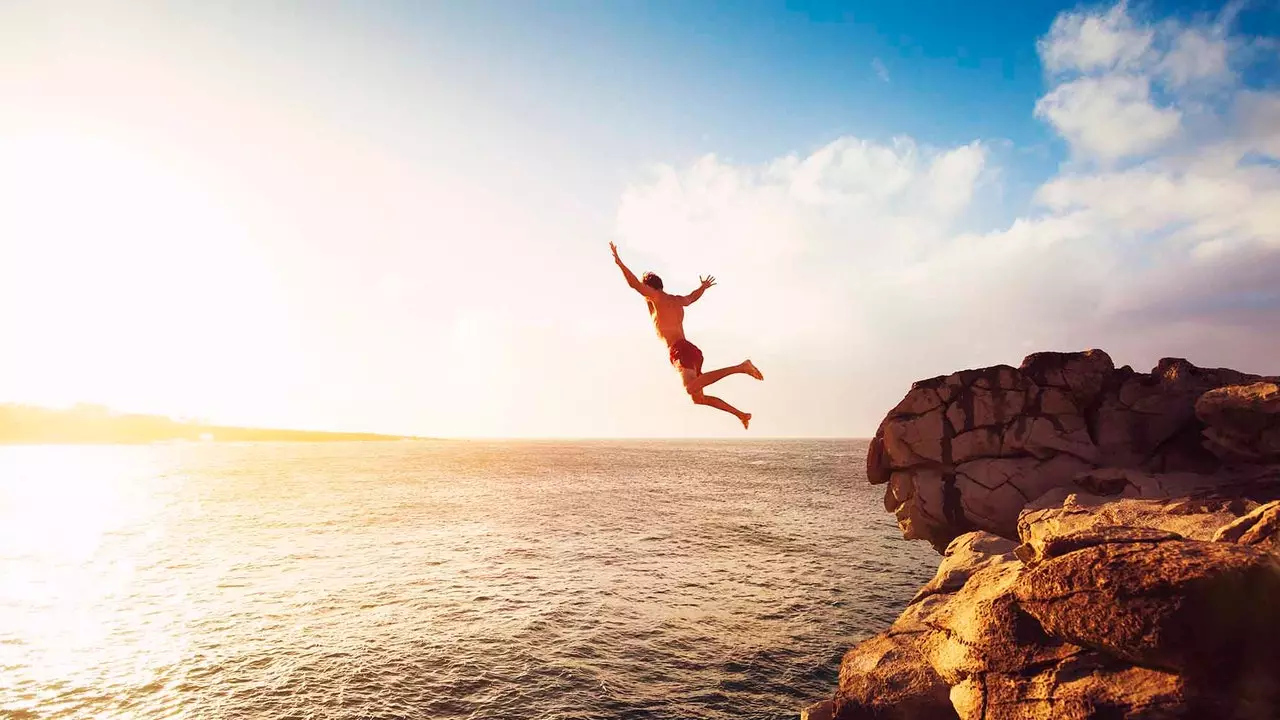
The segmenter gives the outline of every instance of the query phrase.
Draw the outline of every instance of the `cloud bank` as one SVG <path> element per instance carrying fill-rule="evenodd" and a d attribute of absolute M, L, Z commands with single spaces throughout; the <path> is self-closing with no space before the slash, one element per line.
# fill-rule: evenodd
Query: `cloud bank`
<path fill-rule="evenodd" d="M 720 298 L 693 312 L 707 338 L 787 356 L 837 358 L 851 387 L 850 431 L 867 433 L 914 379 L 974 365 L 1018 361 L 1028 350 L 1102 348 L 1144 370 L 1163 356 L 1183 356 L 1201 365 L 1229 365 L 1256 373 L 1280 371 L 1280 93 L 1248 87 L 1241 72 L 1269 46 L 1232 32 L 1233 11 L 1194 21 L 1143 19 L 1123 3 L 1108 9 L 1062 13 L 1038 43 L 1047 88 L 1032 111 L 1066 144 L 1068 158 L 1011 223 L 984 227 L 979 200 L 999 196 L 998 143 L 979 140 L 953 147 L 931 148 L 904 137 L 883 144 L 845 136 L 807 155 L 791 155 L 753 166 L 707 156 L 686 167 L 657 166 L 647 181 L 630 187 L 621 199 L 616 230 L 624 245 L 647 258 L 665 258 L 685 275 L 711 271 L 721 280 Z M 797 377 L 792 387 L 773 386 L 776 393 L 822 393 Z"/>

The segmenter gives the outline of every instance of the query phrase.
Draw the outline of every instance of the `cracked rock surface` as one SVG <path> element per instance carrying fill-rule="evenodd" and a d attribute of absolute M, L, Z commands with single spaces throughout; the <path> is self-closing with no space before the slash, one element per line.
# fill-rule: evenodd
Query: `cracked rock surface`
<path fill-rule="evenodd" d="M 1223 459 L 1250 462 L 1280 462 L 1280 386 L 1275 382 L 1259 382 L 1251 384 L 1222 387 L 1205 393 L 1196 401 L 1195 412 L 1206 425 L 1207 448 Z"/>
<path fill-rule="evenodd" d="M 940 550 L 958 535 L 980 529 L 1008 538 L 1016 537 L 1018 515 L 1024 507 L 1055 489 L 1134 497 L 1172 497 L 1187 494 L 1188 483 L 1206 490 L 1236 482 L 1240 467 L 1280 461 L 1280 380 L 1223 369 L 1199 368 L 1183 359 L 1165 358 L 1149 373 L 1137 373 L 1127 366 L 1116 369 L 1108 354 L 1097 349 L 1072 353 L 1038 353 L 1026 357 L 1018 368 L 1002 365 L 918 381 L 881 423 L 868 453 L 867 472 L 871 484 L 886 484 L 885 501 L 907 539 L 925 539 Z"/>
<path fill-rule="evenodd" d="M 886 484 L 885 507 L 896 515 L 905 537 L 928 540 L 943 553 L 939 568 L 888 629 L 845 653 L 835 694 L 820 704 L 823 719 L 958 718 L 965 720 L 1151 718 L 1280 719 L 1280 461 L 1271 431 L 1280 412 L 1274 380 L 1165 359 L 1148 375 L 1114 367 L 1105 352 L 1044 353 L 1028 357 L 1019 368 L 1000 366 L 918 382 L 884 421 L 867 457 L 870 481 Z"/>
<path fill-rule="evenodd" d="M 1224 515 L 1218 503 L 1195 503 L 1167 515 L 1168 504 L 1147 503 L 1116 514 L 1103 514 L 1091 525 L 1077 511 L 1067 525 L 1051 512 L 1023 514 L 1018 544 L 981 530 L 958 536 L 947 548 L 936 576 L 924 586 L 889 629 L 845 653 L 838 688 L 828 706 L 837 720 L 880 718 L 959 718 L 966 720 L 1049 718 L 1218 718 L 1244 720 L 1280 717 L 1280 558 L 1272 543 L 1280 502 L 1268 503 L 1210 530 Z M 1177 531 L 1189 527 L 1216 540 L 1191 538 Z M 1143 520 L 1143 524 L 1110 524 L 1124 518 Z"/>

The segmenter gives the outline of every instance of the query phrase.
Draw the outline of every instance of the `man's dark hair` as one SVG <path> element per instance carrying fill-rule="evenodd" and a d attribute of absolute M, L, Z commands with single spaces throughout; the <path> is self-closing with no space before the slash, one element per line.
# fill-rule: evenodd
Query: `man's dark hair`
<path fill-rule="evenodd" d="M 642 283 L 660 291 L 663 289 L 663 282 L 659 276 L 651 272 L 646 272 L 642 277 Z"/>

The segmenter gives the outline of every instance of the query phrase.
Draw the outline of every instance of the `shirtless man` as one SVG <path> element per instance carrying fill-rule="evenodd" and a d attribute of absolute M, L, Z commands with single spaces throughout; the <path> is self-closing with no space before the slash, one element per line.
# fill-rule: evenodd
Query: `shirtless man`
<path fill-rule="evenodd" d="M 708 288 L 715 284 L 714 277 L 700 278 L 702 285 L 687 295 L 670 295 L 663 290 L 663 282 L 658 276 L 650 272 L 645 273 L 642 279 L 638 279 L 619 258 L 616 246 L 612 241 L 610 247 L 614 259 L 630 286 L 645 297 L 657 334 L 668 344 L 670 361 L 681 372 L 685 389 L 695 404 L 710 406 L 735 415 L 747 429 L 752 416 L 735 408 L 722 400 L 705 394 L 704 388 L 732 374 L 746 374 L 763 381 L 763 376 L 750 360 L 744 360 L 741 364 L 702 373 L 703 356 L 699 348 L 685 338 L 683 328 L 684 308 L 699 299 Z"/>

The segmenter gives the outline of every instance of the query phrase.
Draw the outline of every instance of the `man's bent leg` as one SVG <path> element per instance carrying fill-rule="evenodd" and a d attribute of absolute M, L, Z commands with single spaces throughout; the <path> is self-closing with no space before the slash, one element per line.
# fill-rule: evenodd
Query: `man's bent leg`
<path fill-rule="evenodd" d="M 749 422 L 751 418 L 751 414 L 743 412 L 734 407 L 721 399 L 698 392 L 692 395 L 693 403 L 712 407 L 734 415 L 742 422 L 745 428 L 749 427 Z"/>
<path fill-rule="evenodd" d="M 742 363 L 733 366 L 710 371 L 697 376 L 693 383 L 694 387 L 699 388 L 703 388 L 733 374 L 748 374 L 758 379 L 762 379 L 762 376 L 749 359 Z"/>
<path fill-rule="evenodd" d="M 748 427 L 751 417 L 750 413 L 744 413 L 721 399 L 704 394 L 701 388 L 697 383 L 703 376 L 697 375 L 695 370 L 683 369 L 682 374 L 686 390 L 695 404 L 712 407 L 734 415 L 743 423 L 744 428 Z"/>

